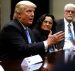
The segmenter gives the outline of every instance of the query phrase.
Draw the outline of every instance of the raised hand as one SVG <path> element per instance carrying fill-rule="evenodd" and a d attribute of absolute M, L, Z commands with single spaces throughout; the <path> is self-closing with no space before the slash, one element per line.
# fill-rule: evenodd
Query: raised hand
<path fill-rule="evenodd" d="M 55 44 L 63 40 L 64 38 L 64 33 L 65 32 L 61 31 L 59 32 L 58 32 L 52 35 L 50 33 L 48 36 L 47 42 L 49 46 L 53 44 Z"/>

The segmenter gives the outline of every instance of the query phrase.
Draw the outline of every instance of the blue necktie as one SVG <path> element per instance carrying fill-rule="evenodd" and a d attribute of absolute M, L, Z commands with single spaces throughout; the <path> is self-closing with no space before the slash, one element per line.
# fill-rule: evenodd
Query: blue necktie
<path fill-rule="evenodd" d="M 31 40 L 30 35 L 28 29 L 26 29 L 26 34 L 28 39 L 28 43 L 32 43 Z"/>
<path fill-rule="evenodd" d="M 73 35 L 71 29 L 71 24 L 68 24 L 68 27 L 69 39 L 73 39 Z"/>

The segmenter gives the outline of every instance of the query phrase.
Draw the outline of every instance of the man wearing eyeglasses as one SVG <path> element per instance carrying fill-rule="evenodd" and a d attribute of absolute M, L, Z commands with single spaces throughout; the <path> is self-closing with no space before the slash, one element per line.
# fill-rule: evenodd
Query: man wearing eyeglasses
<path fill-rule="evenodd" d="M 58 22 L 57 20 L 57 27 L 56 27 L 58 32 L 59 31 L 61 30 L 65 32 L 65 39 L 62 41 L 57 45 L 59 49 L 60 48 L 61 48 L 65 50 L 69 50 L 70 51 L 69 49 L 73 46 L 74 42 L 72 43 L 69 37 L 68 28 L 68 24 L 70 24 L 70 28 L 72 35 L 73 41 L 75 38 L 75 22 L 73 21 L 75 16 L 75 5 L 71 3 L 67 4 L 64 6 L 64 18 L 59 20 Z M 70 53 L 70 52 L 69 51 L 69 53 Z M 67 56 L 66 55 L 66 57 L 67 57 Z"/>

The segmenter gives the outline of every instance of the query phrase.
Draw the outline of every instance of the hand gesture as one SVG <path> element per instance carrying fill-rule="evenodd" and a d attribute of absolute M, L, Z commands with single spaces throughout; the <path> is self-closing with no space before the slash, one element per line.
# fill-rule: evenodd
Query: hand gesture
<path fill-rule="evenodd" d="M 61 31 L 59 32 L 58 32 L 52 35 L 50 33 L 48 36 L 47 42 L 49 46 L 53 44 L 55 44 L 63 40 L 64 38 L 64 33 L 65 32 Z"/>

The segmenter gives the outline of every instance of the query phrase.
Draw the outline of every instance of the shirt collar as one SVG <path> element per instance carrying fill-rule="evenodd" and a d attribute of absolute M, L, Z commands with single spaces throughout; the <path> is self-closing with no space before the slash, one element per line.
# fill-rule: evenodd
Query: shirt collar
<path fill-rule="evenodd" d="M 64 17 L 64 21 L 66 24 L 64 25 L 68 25 L 69 23 Z M 71 26 L 73 25 L 72 22 L 70 22 Z"/>
<path fill-rule="evenodd" d="M 19 20 L 18 20 L 21 24 L 25 31 L 28 27 L 24 26 Z"/>

